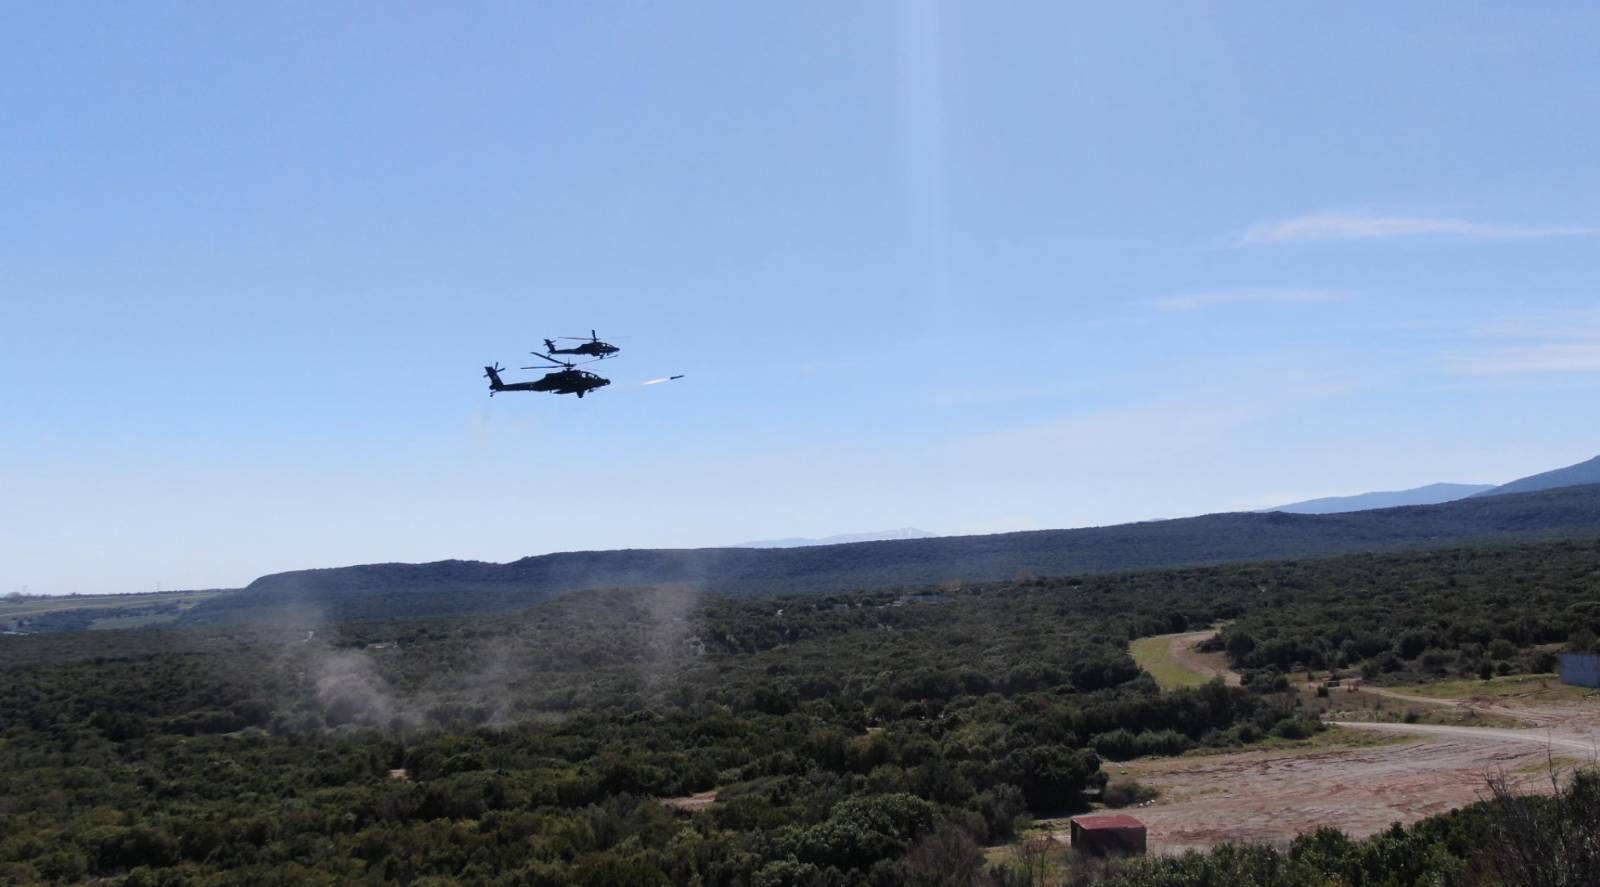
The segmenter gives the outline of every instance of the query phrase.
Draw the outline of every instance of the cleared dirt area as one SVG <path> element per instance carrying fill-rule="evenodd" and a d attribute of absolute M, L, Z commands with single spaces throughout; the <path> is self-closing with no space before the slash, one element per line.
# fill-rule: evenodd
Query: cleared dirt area
<path fill-rule="evenodd" d="M 1328 825 L 1355 836 L 1371 835 L 1395 822 L 1408 823 L 1482 799 L 1487 775 L 1505 772 L 1525 791 L 1550 791 L 1548 768 L 1553 760 L 1558 768 L 1600 760 L 1600 706 L 1586 702 L 1573 705 L 1505 706 L 1495 714 L 1512 714 L 1533 726 L 1521 728 L 1455 726 L 1419 723 L 1347 723 L 1334 728 L 1417 737 L 1388 745 L 1246 752 L 1224 755 L 1136 761 L 1123 766 L 1128 775 L 1163 792 L 1156 805 L 1131 811 L 1148 825 L 1151 852 L 1175 853 L 1228 841 L 1285 844 L 1299 833 Z"/>
<path fill-rule="evenodd" d="M 1299 833 L 1330 825 L 1356 837 L 1374 834 L 1395 822 L 1408 823 L 1482 799 L 1487 773 L 1508 772 L 1528 791 L 1548 790 L 1549 782 L 1539 771 L 1546 758 L 1546 749 L 1536 742 L 1487 740 L 1477 736 L 1439 736 L 1401 744 L 1302 752 L 1260 752 L 1136 762 L 1128 767 L 1129 775 L 1164 792 L 1154 806 L 1129 811 L 1148 826 L 1151 851 L 1165 854 L 1209 847 L 1227 841 L 1285 844 Z M 1408 725 L 1381 725 L 1397 729 Z"/>
<path fill-rule="evenodd" d="M 1548 766 L 1600 760 L 1600 697 L 1570 698 L 1535 680 L 1533 687 L 1495 686 L 1491 699 L 1470 696 L 1471 686 L 1458 693 L 1408 688 L 1397 690 L 1370 687 L 1320 700 L 1307 695 L 1308 711 L 1350 705 L 1356 698 L 1387 699 L 1410 712 L 1404 720 L 1453 723 L 1348 723 L 1335 728 L 1405 736 L 1393 744 L 1318 747 L 1133 762 L 1116 769 L 1162 792 L 1156 804 L 1130 811 L 1148 825 L 1151 852 L 1176 853 L 1232 841 L 1285 844 L 1303 832 L 1330 825 L 1354 836 L 1368 836 L 1398 822 L 1407 824 L 1482 799 L 1487 775 L 1505 772 L 1525 791 L 1549 791 Z M 1141 639 L 1135 658 L 1165 687 L 1186 685 L 1220 676 L 1232 686 L 1240 682 L 1222 653 L 1201 653 L 1195 648 L 1216 634 L 1211 630 Z M 1454 722 L 1475 720 L 1486 726 L 1462 726 Z M 1388 713 L 1398 721 L 1404 711 Z"/>
<path fill-rule="evenodd" d="M 1329 825 L 1356 837 L 1374 834 L 1397 822 L 1406 824 L 1483 799 L 1488 775 L 1504 773 L 1523 791 L 1550 791 L 1549 770 L 1600 762 L 1600 698 L 1551 685 L 1545 676 L 1522 676 L 1488 684 L 1390 689 L 1368 686 L 1342 688 L 1319 700 L 1310 686 L 1299 688 L 1308 714 L 1357 717 L 1362 723 L 1341 723 L 1309 747 L 1137 761 L 1106 767 L 1114 778 L 1131 777 L 1162 792 L 1155 804 L 1128 811 L 1147 824 L 1150 852 L 1168 854 L 1230 842 L 1260 842 L 1283 845 L 1301 833 Z M 1134 650 L 1136 660 L 1166 688 L 1190 685 L 1219 676 L 1232 686 L 1240 682 L 1222 653 L 1200 653 L 1196 647 L 1216 634 L 1211 630 L 1140 639 Z M 1349 731 L 1388 736 L 1392 742 L 1376 744 Z M 1053 837 L 1066 842 L 1064 830 Z"/>

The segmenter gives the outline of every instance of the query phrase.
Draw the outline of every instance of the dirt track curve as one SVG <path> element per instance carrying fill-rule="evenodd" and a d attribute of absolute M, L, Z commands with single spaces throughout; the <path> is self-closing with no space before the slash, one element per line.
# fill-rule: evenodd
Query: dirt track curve
<path fill-rule="evenodd" d="M 1228 686 L 1241 686 L 1241 675 L 1227 667 L 1226 654 L 1221 652 L 1211 653 L 1200 652 L 1196 647 L 1218 634 L 1217 630 L 1209 629 L 1205 631 L 1175 635 L 1170 640 L 1168 650 L 1170 657 L 1181 666 L 1209 678 L 1221 675 Z"/>

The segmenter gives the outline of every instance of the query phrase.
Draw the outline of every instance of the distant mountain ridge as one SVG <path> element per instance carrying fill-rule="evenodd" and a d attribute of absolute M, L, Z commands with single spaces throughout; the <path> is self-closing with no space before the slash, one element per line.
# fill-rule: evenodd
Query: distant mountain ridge
<path fill-rule="evenodd" d="M 801 537 L 740 543 L 731 547 L 761 549 L 803 547 L 810 546 L 934 538 L 938 535 L 915 528 L 902 528 L 895 530 L 836 535 L 822 538 L 805 538 Z"/>
<path fill-rule="evenodd" d="M 1474 495 L 1481 497 L 1518 493 L 1524 493 L 1565 487 L 1600 483 L 1600 455 L 1584 462 L 1518 479 Z"/>
<path fill-rule="evenodd" d="M 1326 497 L 1288 504 L 1263 510 L 1302 514 L 1332 514 L 1393 507 L 1440 504 L 1461 499 L 1496 489 L 1492 484 L 1471 484 L 1438 483 L 1405 490 L 1372 492 L 1350 496 Z"/>
<path fill-rule="evenodd" d="M 1468 499 L 1447 503 L 1335 514 L 1233 513 L 1105 527 L 773 549 L 630 550 L 549 554 L 503 564 L 457 561 L 422 564 L 386 564 L 291 572 L 259 578 L 243 591 L 201 602 L 185 615 L 184 622 L 243 622 L 273 618 L 398 619 L 528 607 L 557 594 L 593 588 L 671 586 L 739 594 L 825 592 L 1006 579 L 1022 575 L 1062 575 L 1489 543 L 1600 537 L 1600 484 Z"/>
<path fill-rule="evenodd" d="M 1587 461 L 1522 478 L 1500 485 L 1437 483 L 1405 490 L 1373 492 L 1349 496 L 1317 498 L 1261 510 L 1303 514 L 1330 514 L 1415 505 L 1441 504 L 1467 498 L 1531 492 L 1573 486 L 1600 484 L 1600 455 Z"/>

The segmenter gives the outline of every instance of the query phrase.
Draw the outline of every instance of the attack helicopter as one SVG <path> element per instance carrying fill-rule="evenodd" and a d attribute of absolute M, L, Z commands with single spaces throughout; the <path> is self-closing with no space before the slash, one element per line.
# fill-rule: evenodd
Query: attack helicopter
<path fill-rule="evenodd" d="M 547 355 L 575 355 L 592 357 L 596 359 L 604 359 L 619 352 L 620 348 L 598 339 L 597 330 L 591 330 L 591 337 L 585 339 L 581 337 L 557 337 L 565 341 L 580 341 L 584 344 L 569 348 L 557 348 L 555 339 L 544 339 Z"/>
<path fill-rule="evenodd" d="M 490 396 L 503 391 L 528 391 L 561 394 L 574 394 L 581 399 L 588 392 L 611 384 L 610 380 L 591 372 L 576 369 L 576 364 L 537 354 L 535 355 L 547 361 L 547 365 L 521 368 L 549 371 L 541 380 L 531 382 L 504 383 L 498 374 L 504 370 L 497 363 L 491 367 L 485 366 L 485 375 L 490 381 Z M 562 367 L 558 371 L 553 367 Z"/>

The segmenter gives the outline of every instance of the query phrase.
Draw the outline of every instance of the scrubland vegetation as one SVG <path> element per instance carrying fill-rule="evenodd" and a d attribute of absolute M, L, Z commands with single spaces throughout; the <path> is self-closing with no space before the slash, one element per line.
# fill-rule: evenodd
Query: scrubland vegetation
<path fill-rule="evenodd" d="M 156 629 L 0 639 L 0 881 L 205 884 L 380 883 L 791 885 L 1023 883 L 1014 868 L 991 866 L 979 848 L 1012 841 L 1030 817 L 1071 813 L 1100 803 L 1105 761 L 1305 736 L 1319 729 L 1287 689 L 1289 673 L 1312 667 L 1368 668 L 1395 681 L 1455 674 L 1484 660 L 1516 669 L 1541 665 L 1551 643 L 1586 643 L 1599 628 L 1600 544 L 1557 544 L 1020 581 L 916 595 L 885 591 L 759 599 L 644 590 L 575 594 L 520 613 L 304 627 Z M 1412 871 L 1495 878 L 1494 861 L 1474 856 L 1471 829 L 1512 814 L 1493 805 L 1360 843 L 1319 832 L 1286 853 L 1251 848 L 1130 867 L 1115 876 L 1127 884 L 1431 883 Z M 1130 640 L 1227 621 L 1224 642 L 1249 679 L 1241 689 L 1215 683 L 1163 692 L 1127 655 Z M 1557 803 L 1529 802 L 1517 816 L 1555 816 L 1594 793 L 1587 782 Z M 661 801 L 714 790 L 716 802 L 687 813 Z M 1138 787 L 1118 785 L 1106 801 L 1138 802 Z"/>
<path fill-rule="evenodd" d="M 1594 650 L 1600 627 L 1600 562 L 1593 543 L 1571 542 L 1517 549 L 1465 549 L 1403 557 L 1372 555 L 1274 568 L 1264 588 L 1276 592 L 1275 599 L 1250 608 L 1217 639 L 1235 665 L 1248 675 L 1316 669 L 1341 669 L 1390 684 L 1455 678 L 1554 672 L 1559 649 Z"/>

